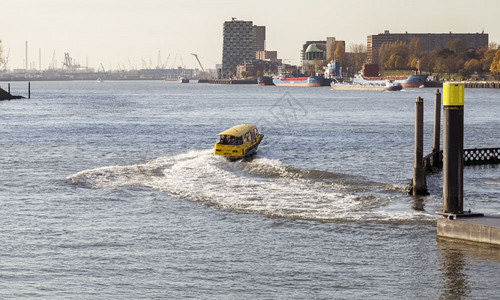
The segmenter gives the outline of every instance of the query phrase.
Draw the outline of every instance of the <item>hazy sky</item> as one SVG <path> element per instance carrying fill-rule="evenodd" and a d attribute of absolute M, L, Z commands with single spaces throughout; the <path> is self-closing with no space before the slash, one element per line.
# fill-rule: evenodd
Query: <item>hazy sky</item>
<path fill-rule="evenodd" d="M 490 42 L 500 43 L 500 0 L 420 0 L 416 1 L 396 0 L 328 0 L 324 1 L 272 0 L 253 0 L 249 1 L 221 0 L 204 1 L 162 0 L 0 0 L 0 35 L 6 56 L 10 48 L 9 68 L 23 68 L 25 40 L 29 41 L 29 61 L 35 63 L 38 69 L 38 50 L 42 48 L 42 69 L 48 66 L 55 50 L 57 62 L 61 65 L 66 51 L 83 66 L 88 56 L 89 67 L 96 67 L 102 62 L 106 69 L 116 69 L 119 63 L 130 68 L 129 59 L 134 67 L 142 68 L 142 59 L 156 67 L 159 49 L 164 64 L 170 53 L 169 67 L 174 64 L 181 65 L 181 58 L 186 67 L 193 68 L 196 60 L 188 53 L 197 53 L 205 68 L 212 68 L 221 61 L 222 49 L 222 23 L 234 17 L 267 26 L 266 50 L 277 50 L 279 58 L 288 59 L 298 64 L 302 42 L 309 40 L 321 40 L 330 35 L 346 42 L 347 46 L 352 43 L 366 43 L 367 35 L 382 33 L 385 29 L 392 32 L 433 33 L 453 32 L 460 33 L 488 32 Z"/>

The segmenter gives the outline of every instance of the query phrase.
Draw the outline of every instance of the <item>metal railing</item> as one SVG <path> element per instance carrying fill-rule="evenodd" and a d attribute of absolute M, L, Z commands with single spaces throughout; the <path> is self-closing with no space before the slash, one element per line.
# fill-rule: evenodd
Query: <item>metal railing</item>
<path fill-rule="evenodd" d="M 463 157 L 465 166 L 477 165 L 492 164 L 496 164 L 500 163 L 500 148 L 476 148 L 474 149 L 464 149 Z M 443 151 L 439 151 L 438 153 L 430 153 L 424 157 L 424 169 L 428 172 L 432 172 L 437 169 L 441 169 L 442 167 Z"/>

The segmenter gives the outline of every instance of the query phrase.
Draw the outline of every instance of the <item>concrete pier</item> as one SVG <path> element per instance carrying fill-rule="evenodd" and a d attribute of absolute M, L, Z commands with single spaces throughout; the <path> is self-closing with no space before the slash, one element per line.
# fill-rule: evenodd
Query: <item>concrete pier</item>
<path fill-rule="evenodd" d="M 257 84 L 257 80 L 255 79 L 209 79 L 207 82 L 211 84 Z"/>
<path fill-rule="evenodd" d="M 446 83 L 443 87 L 444 127 L 443 156 L 443 211 L 436 212 L 445 218 L 437 219 L 437 236 L 468 241 L 500 246 L 500 216 L 485 216 L 481 213 L 471 213 L 471 211 L 464 211 L 463 178 L 464 155 L 463 144 L 463 138 L 464 125 L 463 121 L 464 111 L 464 84 Z"/>
<path fill-rule="evenodd" d="M 483 216 L 481 217 L 470 217 L 451 219 L 441 218 L 437 220 L 437 236 L 468 241 L 500 246 L 500 216 Z"/>

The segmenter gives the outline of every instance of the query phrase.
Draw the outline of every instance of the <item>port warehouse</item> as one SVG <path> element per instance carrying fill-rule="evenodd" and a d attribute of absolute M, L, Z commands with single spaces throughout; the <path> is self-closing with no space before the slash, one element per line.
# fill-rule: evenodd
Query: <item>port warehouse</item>
<path fill-rule="evenodd" d="M 445 48 L 449 41 L 457 39 L 463 41 L 468 49 L 479 49 L 488 46 L 488 34 L 484 33 L 406 33 L 390 33 L 387 29 L 383 34 L 371 35 L 367 36 L 367 62 L 373 64 L 378 63 L 378 55 L 380 47 L 385 43 L 389 43 L 401 41 L 407 44 L 412 40 L 416 38 L 420 39 L 422 50 L 427 51 L 432 51 L 432 50 Z"/>

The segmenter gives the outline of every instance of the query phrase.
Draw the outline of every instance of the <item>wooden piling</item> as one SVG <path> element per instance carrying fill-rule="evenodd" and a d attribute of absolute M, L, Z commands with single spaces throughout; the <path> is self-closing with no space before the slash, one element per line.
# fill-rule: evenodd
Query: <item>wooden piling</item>
<path fill-rule="evenodd" d="M 440 132 L 441 110 L 441 94 L 439 90 L 440 89 L 437 89 L 434 100 L 434 118 L 433 141 L 433 151 L 432 149 L 433 156 L 432 163 L 432 167 L 439 167 L 440 163 L 439 154 L 440 156 Z"/>
<path fill-rule="evenodd" d="M 11 93 L 10 84 L 9 82 L 8 84 L 8 93 L 10 94 Z"/>
<path fill-rule="evenodd" d="M 426 186 L 424 165 L 423 158 L 423 119 L 424 121 L 423 113 L 424 115 L 423 106 L 423 98 L 417 97 L 415 104 L 415 153 L 413 173 L 412 192 L 413 195 L 427 195 L 428 193 Z"/>
<path fill-rule="evenodd" d="M 28 99 L 30 99 L 31 92 L 30 87 L 30 82 L 28 82 Z"/>

